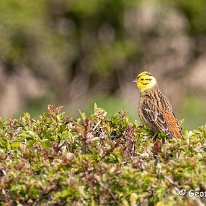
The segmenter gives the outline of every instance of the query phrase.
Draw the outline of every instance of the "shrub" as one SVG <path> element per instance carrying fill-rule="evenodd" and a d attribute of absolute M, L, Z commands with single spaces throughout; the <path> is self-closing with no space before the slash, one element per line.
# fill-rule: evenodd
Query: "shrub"
<path fill-rule="evenodd" d="M 183 131 L 183 138 L 168 140 L 162 144 L 161 136 L 152 142 L 152 132 L 137 121 L 131 121 L 123 111 L 108 118 L 106 111 L 95 106 L 94 113 L 87 117 L 83 112 L 80 118 L 68 118 L 61 111 L 62 107 L 49 106 L 49 112 L 42 115 L 37 119 L 32 119 L 28 113 L 17 119 L 0 120 L 0 192 L 0 205 L 126 205 L 190 205 L 194 205 L 205 200 L 200 198 L 191 199 L 188 195 L 180 196 L 178 191 L 181 189 L 202 191 L 206 190 L 206 177 L 205 173 L 206 167 L 206 127 L 204 126 L 194 131 Z"/>

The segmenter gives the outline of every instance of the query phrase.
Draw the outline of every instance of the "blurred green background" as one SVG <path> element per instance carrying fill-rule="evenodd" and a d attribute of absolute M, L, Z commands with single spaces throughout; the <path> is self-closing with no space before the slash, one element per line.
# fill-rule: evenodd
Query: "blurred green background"
<path fill-rule="evenodd" d="M 35 116 L 47 111 L 47 104 L 63 105 L 68 115 L 79 116 L 79 110 L 91 113 L 94 102 L 107 110 L 110 115 L 121 110 L 127 111 L 129 116 L 134 119 L 138 118 L 137 109 L 139 94 L 132 81 L 140 71 L 148 70 L 158 79 L 159 86 L 163 92 L 170 100 L 179 119 L 185 119 L 183 127 L 193 129 L 205 124 L 206 120 L 206 20 L 206 5 L 204 0 L 176 0 L 172 1 L 166 0 L 98 0 L 38 0 L 34 1 L 22 0 L 5 0 L 0 2 L 0 116 L 5 117 L 17 117 L 26 111 Z"/>

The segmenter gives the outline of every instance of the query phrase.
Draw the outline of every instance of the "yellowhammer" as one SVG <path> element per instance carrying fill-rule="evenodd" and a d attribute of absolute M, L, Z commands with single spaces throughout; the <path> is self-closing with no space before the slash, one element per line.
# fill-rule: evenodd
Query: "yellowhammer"
<path fill-rule="evenodd" d="M 155 77 L 150 74 L 150 73 L 145 71 L 139 74 L 134 82 L 136 82 L 137 86 L 138 87 L 140 91 L 139 112 L 140 117 L 143 122 L 147 125 L 156 133 L 162 132 L 166 133 L 167 136 L 171 138 L 173 137 L 180 138 L 181 136 L 181 128 L 178 123 L 178 122 L 172 110 L 172 108 L 168 100 L 161 92 L 158 87 L 157 82 Z"/>

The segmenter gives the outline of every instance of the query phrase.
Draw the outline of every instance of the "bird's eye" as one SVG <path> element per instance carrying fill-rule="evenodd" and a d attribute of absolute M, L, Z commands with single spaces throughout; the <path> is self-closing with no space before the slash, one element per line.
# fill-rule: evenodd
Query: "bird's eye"
<path fill-rule="evenodd" d="M 145 79 L 141 78 L 142 81 Z"/>

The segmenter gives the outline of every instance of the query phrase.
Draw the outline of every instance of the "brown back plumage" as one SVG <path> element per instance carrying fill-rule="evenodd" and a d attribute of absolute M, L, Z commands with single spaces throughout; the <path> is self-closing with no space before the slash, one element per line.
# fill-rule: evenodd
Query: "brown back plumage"
<path fill-rule="evenodd" d="M 173 137 L 180 138 L 181 136 L 181 128 L 178 123 L 176 118 L 172 110 L 172 108 L 169 102 L 166 97 L 162 94 L 157 85 L 156 86 L 146 91 L 141 93 L 141 95 L 139 105 L 139 110 L 140 118 L 152 129 L 156 132 L 164 132 L 166 133 L 168 137 L 172 138 Z"/>

